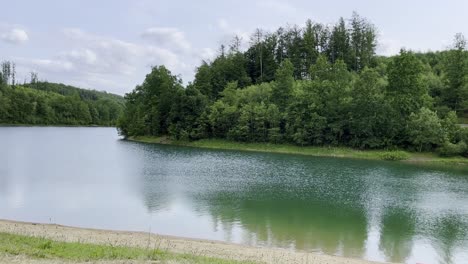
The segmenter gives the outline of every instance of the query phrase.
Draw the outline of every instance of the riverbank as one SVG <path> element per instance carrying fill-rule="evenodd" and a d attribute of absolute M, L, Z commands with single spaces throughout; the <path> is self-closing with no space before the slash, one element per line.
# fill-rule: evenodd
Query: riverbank
<path fill-rule="evenodd" d="M 16 259 L 32 260 L 20 262 L 34 263 L 38 259 L 43 259 L 39 263 L 50 263 L 42 262 L 45 258 L 57 263 L 63 263 L 59 260 L 73 261 L 71 263 L 94 261 L 105 263 L 124 263 L 119 261 L 131 259 L 143 263 L 155 260 L 165 263 L 308 263 L 312 264 L 321 263 L 336 264 L 340 263 L 355 264 L 363 264 L 378 263 L 358 259 L 324 255 L 313 253 L 301 252 L 283 249 L 252 247 L 215 241 L 191 239 L 138 232 L 115 231 L 79 228 L 70 227 L 52 224 L 41 224 L 0 220 L 0 263 L 10 263 Z M 7 261 L 2 262 L 2 258 Z"/>
<path fill-rule="evenodd" d="M 126 263 L 130 261 L 140 263 L 152 263 L 156 262 L 161 263 L 211 263 L 234 264 L 247 263 L 245 262 L 233 261 L 199 256 L 187 254 L 174 254 L 158 249 L 154 249 L 95 244 L 76 242 L 65 242 L 57 241 L 41 237 L 28 236 L 6 233 L 0 233 L 0 263 L 61 263 L 65 262 L 78 263 L 84 263 L 89 262 L 96 263 Z"/>
<path fill-rule="evenodd" d="M 166 137 L 157 137 L 141 136 L 139 137 L 131 137 L 127 139 L 133 141 L 147 143 L 175 145 L 191 147 L 231 150 L 262 152 L 274 153 L 306 155 L 310 156 L 327 157 L 349 158 L 373 160 L 386 160 L 407 162 L 408 163 L 450 165 L 468 165 L 468 158 L 458 157 L 441 157 L 434 153 L 417 153 L 398 150 L 399 151 L 373 150 L 360 150 L 343 147 L 326 147 L 306 146 L 304 147 L 286 144 L 256 143 L 244 143 L 218 139 L 204 139 L 196 141 L 178 141 L 172 140 Z"/>

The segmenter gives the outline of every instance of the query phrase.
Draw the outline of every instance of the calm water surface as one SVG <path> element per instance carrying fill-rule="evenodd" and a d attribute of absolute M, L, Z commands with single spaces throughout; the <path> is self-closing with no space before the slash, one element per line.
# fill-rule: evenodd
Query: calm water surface
<path fill-rule="evenodd" d="M 152 145 L 121 141 L 113 128 L 2 128 L 0 130 L 0 218 L 106 229 L 145 231 L 187 237 L 211 239 L 253 245 L 278 247 L 374 260 L 413 263 L 468 263 L 468 174 L 462 170 L 432 169 L 394 163 L 230 151 L 220 151 L 168 146 Z"/>

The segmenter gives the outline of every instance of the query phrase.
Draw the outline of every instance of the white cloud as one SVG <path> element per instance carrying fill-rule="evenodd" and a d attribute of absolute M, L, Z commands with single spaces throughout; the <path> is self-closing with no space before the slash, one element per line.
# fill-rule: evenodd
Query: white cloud
<path fill-rule="evenodd" d="M 232 41 L 235 36 L 237 36 L 241 38 L 241 50 L 247 48 L 249 39 L 250 39 L 250 35 L 248 32 L 241 29 L 232 27 L 226 19 L 223 18 L 218 20 L 218 25 L 217 23 L 218 28 L 222 31 L 223 36 L 221 41 L 225 44 L 231 44 L 230 42 Z"/>
<path fill-rule="evenodd" d="M 202 60 L 208 61 L 213 60 L 216 56 L 216 51 L 210 48 L 203 48 L 200 53 L 200 56 Z"/>
<path fill-rule="evenodd" d="M 15 58 L 15 62 L 19 65 L 20 68 L 16 70 L 21 70 L 21 67 L 26 67 L 28 72 L 32 71 L 35 72 L 53 72 L 58 73 L 69 72 L 74 69 L 74 65 L 67 61 L 55 59 L 41 59 L 19 58 Z"/>
<path fill-rule="evenodd" d="M 22 44 L 28 41 L 29 37 L 25 30 L 18 28 L 11 28 L 4 31 L 0 36 L 1 40 L 11 44 Z"/>
<path fill-rule="evenodd" d="M 174 52 L 166 48 L 154 45 L 144 45 L 123 41 L 118 39 L 90 34 L 78 29 L 65 29 L 64 33 L 74 44 L 79 46 L 80 49 L 67 52 L 61 54 L 61 58 L 71 61 L 73 64 L 86 66 L 95 72 L 112 74 L 111 73 L 127 75 L 132 75 L 137 71 L 139 66 L 146 65 L 165 65 L 173 71 L 177 71 L 185 66 L 180 57 Z"/>
<path fill-rule="evenodd" d="M 229 31 L 230 30 L 229 25 L 229 24 L 226 19 L 221 19 L 218 21 L 218 25 L 221 30 Z"/>
<path fill-rule="evenodd" d="M 390 56 L 398 54 L 403 46 L 402 45 L 399 41 L 392 39 L 386 38 L 383 34 L 379 39 L 377 48 L 376 49 L 376 53 L 379 55 Z"/>
<path fill-rule="evenodd" d="M 295 14 L 297 15 L 299 13 L 297 8 L 290 4 L 285 1 L 264 0 L 257 2 L 258 8 L 261 10 L 268 9 L 275 12 L 282 14 Z"/>
<path fill-rule="evenodd" d="M 137 83 L 141 83 L 150 66 L 164 65 L 175 74 L 182 74 L 183 78 L 191 77 L 194 67 L 184 62 L 187 58 L 182 58 L 181 55 L 166 48 L 154 45 L 144 45 L 125 41 L 114 38 L 92 34 L 76 28 L 68 28 L 63 30 L 63 34 L 71 49 L 58 52 L 51 58 L 16 58 L 19 67 L 25 76 L 31 71 L 39 72 L 39 77 L 54 81 L 58 81 L 87 88 L 112 91 L 122 94 L 132 89 Z"/>
<path fill-rule="evenodd" d="M 163 47 L 169 49 L 174 49 L 177 51 L 186 52 L 190 51 L 191 47 L 190 43 L 186 39 L 184 33 L 176 28 L 166 27 L 152 27 L 147 29 L 143 32 L 141 36 L 146 39 L 153 41 L 155 45 Z"/>
<path fill-rule="evenodd" d="M 79 39 L 87 38 L 87 34 L 82 30 L 78 28 L 65 28 L 63 31 L 64 35 L 70 38 L 74 38 Z"/>
<path fill-rule="evenodd" d="M 72 50 L 68 52 L 63 53 L 62 56 L 64 59 L 82 62 L 84 64 L 90 65 L 94 65 L 97 61 L 97 56 L 95 52 L 89 49 L 84 48 L 86 49 L 78 49 Z"/>

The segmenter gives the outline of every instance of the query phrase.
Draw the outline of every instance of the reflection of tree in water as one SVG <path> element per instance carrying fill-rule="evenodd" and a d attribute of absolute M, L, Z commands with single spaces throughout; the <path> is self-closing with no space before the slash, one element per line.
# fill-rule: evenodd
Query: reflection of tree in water
<path fill-rule="evenodd" d="M 401 208 L 392 208 L 385 211 L 381 224 L 382 226 L 380 243 L 379 247 L 391 262 L 404 262 L 411 255 L 414 239 L 420 236 L 425 238 L 429 238 L 433 248 L 437 251 L 440 263 L 453 263 L 454 252 L 457 247 L 466 248 L 468 240 L 467 236 L 468 228 L 466 221 L 463 221 L 463 217 L 458 215 L 447 215 L 443 216 L 435 223 L 424 221 L 427 224 L 417 223 L 419 217 L 414 212 Z"/>
<path fill-rule="evenodd" d="M 141 175 L 141 191 L 144 197 L 144 202 L 149 212 L 153 212 L 161 210 L 165 208 L 170 204 L 171 199 L 171 192 L 167 185 L 169 184 L 167 177 L 169 175 L 159 172 L 149 171 Z"/>
<path fill-rule="evenodd" d="M 414 238 L 418 236 L 438 240 L 439 255 L 449 263 L 453 250 L 459 246 L 457 241 L 465 236 L 466 226 L 459 225 L 457 219 L 443 219 L 435 228 L 430 226 L 431 233 L 424 233 L 421 229 L 422 223 L 432 223 L 437 216 L 425 215 L 415 210 L 416 204 L 430 188 L 424 179 L 432 175 L 431 183 L 439 177 L 405 165 L 384 165 L 361 161 L 330 159 L 312 159 L 304 157 L 200 150 L 168 147 L 146 147 L 140 157 L 138 192 L 143 194 L 145 204 L 149 211 L 157 211 L 168 207 L 176 199 L 181 198 L 190 203 L 191 209 L 201 216 L 210 215 L 217 228 L 221 227 L 227 239 L 240 227 L 244 230 L 241 240 L 245 243 L 289 247 L 304 250 L 320 250 L 328 254 L 360 257 L 364 255 L 371 214 L 376 218 L 376 224 L 381 222 L 379 248 L 390 261 L 400 262 L 406 260 L 412 254 Z M 444 176 L 438 181 L 446 182 Z M 374 215 L 369 212 L 375 210 Z"/>
<path fill-rule="evenodd" d="M 172 192 L 169 187 L 171 183 L 171 175 L 172 169 L 169 164 L 165 161 L 165 153 L 159 148 L 153 145 L 124 141 L 118 143 L 120 143 L 122 147 L 125 147 L 125 153 L 127 162 L 127 166 L 123 169 L 129 170 L 124 173 L 130 175 L 128 185 L 132 185 L 130 189 L 134 191 L 138 196 L 142 196 L 142 201 L 149 212 L 157 211 L 166 208 L 169 204 L 171 200 L 171 196 Z"/>
<path fill-rule="evenodd" d="M 288 247 L 293 244 L 296 249 L 305 250 L 320 250 L 328 254 L 341 254 L 347 256 L 362 256 L 364 249 L 364 244 L 367 236 L 366 231 L 367 224 L 365 214 L 361 207 L 351 207 L 324 201 L 298 199 L 292 195 L 278 199 L 273 196 L 269 199 L 250 199 L 252 193 L 245 193 L 239 197 L 239 193 L 219 192 L 201 198 L 199 202 L 204 204 L 206 209 L 212 216 L 214 221 L 228 227 L 230 223 L 239 223 L 247 231 L 254 234 L 254 238 L 250 237 L 253 241 L 243 241 L 251 243 L 259 242 L 275 246 Z M 231 230 L 225 230 L 228 234 Z"/>
<path fill-rule="evenodd" d="M 383 214 L 381 234 L 379 247 L 392 262 L 404 262 L 409 257 L 412 250 L 412 241 L 415 234 L 416 223 L 413 212 L 407 210 L 402 208 L 388 208 Z"/>
<path fill-rule="evenodd" d="M 461 217 L 456 215 L 448 215 L 437 222 L 432 230 L 433 231 L 433 235 L 436 239 L 435 243 L 436 245 L 435 247 L 443 263 L 453 263 L 452 259 L 455 249 L 459 246 L 463 248 L 468 248 L 468 237 L 467 239 L 468 228 L 467 223 L 462 221 Z"/>

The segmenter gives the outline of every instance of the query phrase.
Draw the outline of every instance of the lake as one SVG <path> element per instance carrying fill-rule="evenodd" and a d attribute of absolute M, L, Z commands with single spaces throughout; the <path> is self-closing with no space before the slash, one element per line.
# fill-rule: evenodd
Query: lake
<path fill-rule="evenodd" d="M 399 163 L 232 151 L 212 150 L 138 143 L 121 140 L 114 128 L 0 127 L 0 218 L 5 219 L 107 229 L 141 231 L 178 236 L 216 240 L 260 246 L 277 247 L 373 260 L 413 263 L 468 263 L 468 176 L 466 171 L 454 169 L 428 168 Z"/>

